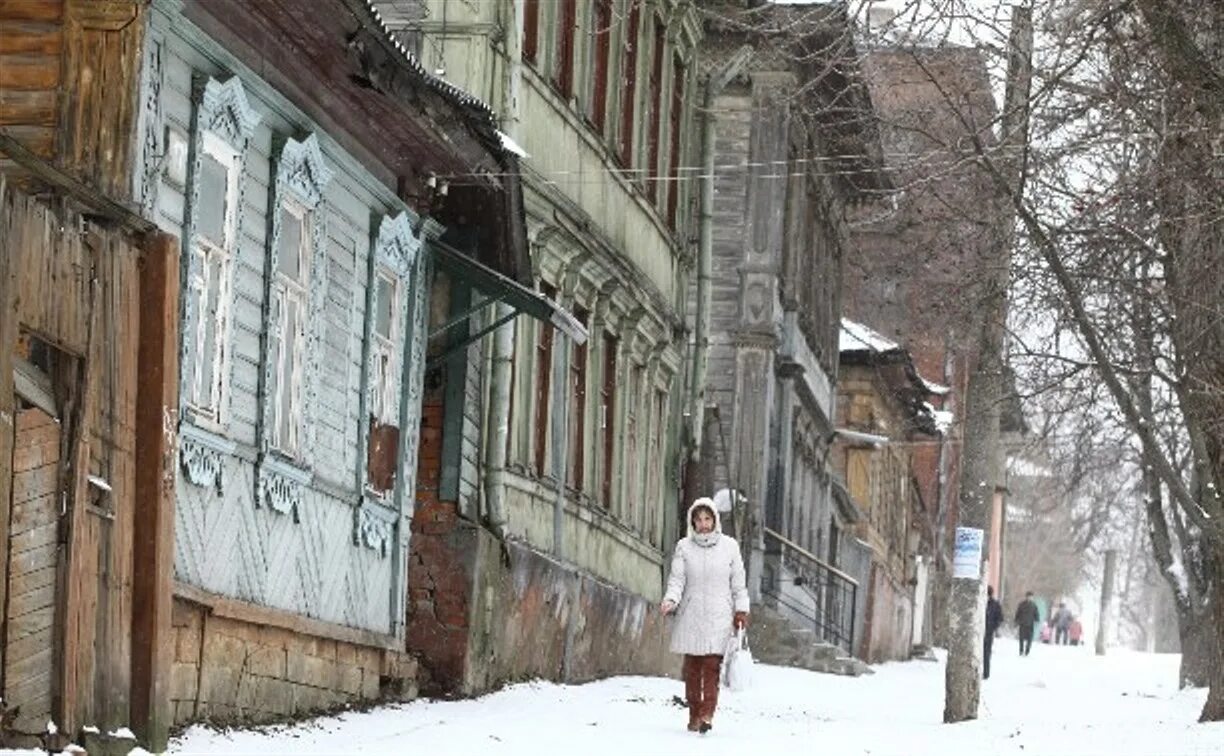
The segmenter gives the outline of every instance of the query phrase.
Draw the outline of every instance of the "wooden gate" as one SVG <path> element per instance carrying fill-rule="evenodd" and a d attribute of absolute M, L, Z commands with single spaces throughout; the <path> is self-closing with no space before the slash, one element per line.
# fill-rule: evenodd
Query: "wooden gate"
<path fill-rule="evenodd" d="M 56 681 L 53 674 L 58 573 L 60 551 L 58 490 L 59 486 L 61 433 L 59 421 L 41 409 L 29 408 L 16 412 L 12 464 L 13 482 L 7 546 L 8 602 L 4 617 L 4 643 L 3 698 L 8 710 L 18 709 L 19 715 L 9 726 L 18 733 L 36 733 L 44 730 L 52 714 L 52 697 Z"/>

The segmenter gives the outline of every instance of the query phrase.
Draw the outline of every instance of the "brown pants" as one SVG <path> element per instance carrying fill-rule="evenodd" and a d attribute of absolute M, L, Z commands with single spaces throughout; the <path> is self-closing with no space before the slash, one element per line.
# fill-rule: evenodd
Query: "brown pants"
<path fill-rule="evenodd" d="M 722 655 L 684 655 L 682 672 L 686 687 L 686 698 L 689 706 L 690 718 L 690 725 L 695 725 L 701 722 L 711 722 L 717 703 L 720 681 L 720 670 L 723 659 Z"/>

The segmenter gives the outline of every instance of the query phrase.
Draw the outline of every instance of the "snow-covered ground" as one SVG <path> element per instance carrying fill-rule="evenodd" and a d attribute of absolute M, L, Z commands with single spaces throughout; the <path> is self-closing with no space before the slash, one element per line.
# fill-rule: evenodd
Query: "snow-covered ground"
<path fill-rule="evenodd" d="M 1177 691 L 1177 657 L 1113 650 L 1106 658 L 1093 656 L 1091 649 L 1035 645 L 1031 657 L 1019 659 L 1012 639 L 999 639 L 991 679 L 984 682 L 980 719 L 957 725 L 942 725 L 943 664 L 918 661 L 877 666 L 874 677 L 843 678 L 784 668 L 758 666 L 752 690 L 738 694 L 723 692 L 713 732 L 703 736 L 685 731 L 686 713 L 671 700 L 683 691 L 680 682 L 660 678 L 620 677 L 586 685 L 522 684 L 476 700 L 453 702 L 419 702 L 315 720 L 291 727 L 221 732 L 195 726 L 172 744 L 173 754 L 401 754 L 528 755 L 576 753 L 582 756 L 697 753 L 742 756 L 753 753 L 890 754 L 956 756 L 1035 753 L 1125 755 L 1224 753 L 1224 724 L 1196 724 L 1206 691 Z"/>

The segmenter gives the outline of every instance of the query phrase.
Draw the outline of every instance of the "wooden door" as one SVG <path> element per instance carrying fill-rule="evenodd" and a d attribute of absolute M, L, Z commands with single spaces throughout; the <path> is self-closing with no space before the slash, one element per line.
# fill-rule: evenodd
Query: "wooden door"
<path fill-rule="evenodd" d="M 33 733 L 43 731 L 52 714 L 54 625 L 57 600 L 57 572 L 60 550 L 58 533 L 59 507 L 57 496 L 60 455 L 60 423 L 38 407 L 17 411 L 14 439 L 12 500 L 7 554 L 8 566 L 8 602 L 4 617 L 3 699 L 9 711 L 20 706 L 20 715 L 11 725 L 16 732 Z"/>

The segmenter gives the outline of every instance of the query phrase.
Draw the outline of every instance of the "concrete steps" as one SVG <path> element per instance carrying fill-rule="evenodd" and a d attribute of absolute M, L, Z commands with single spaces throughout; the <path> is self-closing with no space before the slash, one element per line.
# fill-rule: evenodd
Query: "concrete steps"
<path fill-rule="evenodd" d="M 847 676 L 857 676 L 874 673 L 868 665 L 857 659 L 847 656 L 839 646 L 817 640 L 816 635 L 811 629 L 793 627 L 788 621 L 773 609 L 759 604 L 753 608 L 749 637 L 754 659 L 763 663 L 800 668 L 823 673 Z"/>

